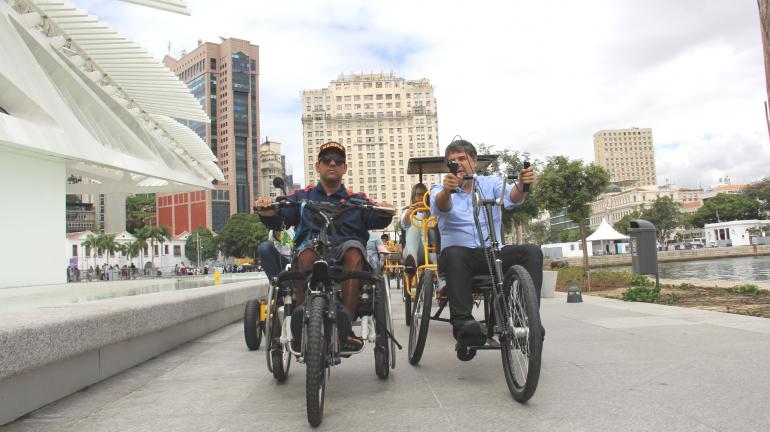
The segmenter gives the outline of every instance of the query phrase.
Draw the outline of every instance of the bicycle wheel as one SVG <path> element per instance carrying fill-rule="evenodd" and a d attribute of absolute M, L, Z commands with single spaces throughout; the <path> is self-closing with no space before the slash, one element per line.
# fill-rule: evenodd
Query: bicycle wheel
<path fill-rule="evenodd" d="M 387 288 L 383 281 L 378 281 L 375 287 L 375 301 L 374 308 L 375 330 L 375 345 L 374 349 L 375 367 L 375 371 L 378 377 L 382 379 L 387 378 L 389 374 L 390 356 L 391 350 L 389 338 L 385 330 L 387 328 L 388 312 L 386 303 L 387 297 Z"/>
<path fill-rule="evenodd" d="M 275 287 L 271 284 L 268 289 L 268 294 L 266 300 L 267 307 L 265 321 L 265 329 L 267 342 L 270 348 L 274 347 L 275 339 L 280 336 L 280 333 L 275 336 L 272 323 L 273 317 L 276 313 L 276 306 L 274 303 L 275 291 Z M 269 371 L 273 372 L 272 361 L 272 349 L 267 349 L 266 352 L 266 363 Z"/>
<path fill-rule="evenodd" d="M 279 382 L 285 381 L 288 377 L 291 361 L 291 354 L 286 345 L 280 342 L 280 336 L 282 332 L 282 325 L 286 323 L 277 319 L 273 319 L 272 324 L 273 328 L 271 334 L 276 335 L 271 344 L 270 353 L 271 357 L 272 373 L 275 379 Z"/>
<path fill-rule="evenodd" d="M 525 402 L 533 396 L 537 387 L 540 373 L 543 342 L 542 335 L 542 329 L 535 288 L 529 273 L 519 265 L 514 265 L 506 272 L 503 288 L 504 297 L 498 300 L 505 309 L 504 314 L 508 316 L 507 329 L 501 336 L 500 341 L 503 367 L 507 385 L 514 399 L 519 402 Z M 505 318 L 501 318 L 501 325 Z"/>
<path fill-rule="evenodd" d="M 322 422 L 325 391 L 327 358 L 327 341 L 326 328 L 324 320 L 327 308 L 327 299 L 321 296 L 311 298 L 309 317 L 306 334 L 306 347 L 304 355 L 306 363 L 306 392 L 307 418 L 311 426 L 317 426 Z"/>
<path fill-rule="evenodd" d="M 433 275 L 431 270 L 425 270 L 422 277 L 421 285 L 417 293 L 412 314 L 412 321 L 410 326 L 409 347 L 408 353 L 410 364 L 417 365 L 421 358 L 425 346 L 430 319 L 430 313 L 432 304 L 433 290 Z"/>
<path fill-rule="evenodd" d="M 260 304 L 257 300 L 253 299 L 246 302 L 243 321 L 245 342 L 250 351 L 258 350 L 261 344 L 262 338 L 262 329 L 259 322 L 260 308 Z"/>
<path fill-rule="evenodd" d="M 399 291 L 401 291 L 404 305 L 405 317 L 406 326 L 410 326 L 412 321 L 412 299 L 407 291 L 406 286 L 406 278 L 410 277 L 407 273 L 403 272 L 398 282 L 399 286 Z M 401 283 L 403 278 L 403 290 L 401 289 L 402 283 Z"/>

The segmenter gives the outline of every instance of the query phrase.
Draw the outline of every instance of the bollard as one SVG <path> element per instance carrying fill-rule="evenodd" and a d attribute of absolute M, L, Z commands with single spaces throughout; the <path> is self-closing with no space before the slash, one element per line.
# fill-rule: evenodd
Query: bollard
<path fill-rule="evenodd" d="M 217 285 L 221 284 L 221 273 L 218 271 L 216 271 L 214 275 L 214 279 L 215 285 Z"/>
<path fill-rule="evenodd" d="M 568 289 L 567 303 L 578 303 L 583 301 L 581 292 L 580 288 L 576 286 L 573 286 Z"/>

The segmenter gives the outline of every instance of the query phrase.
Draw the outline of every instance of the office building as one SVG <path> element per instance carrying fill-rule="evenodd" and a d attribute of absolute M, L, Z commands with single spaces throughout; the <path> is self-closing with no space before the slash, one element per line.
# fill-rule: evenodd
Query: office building
<path fill-rule="evenodd" d="M 192 232 L 200 226 L 205 226 L 214 231 L 221 231 L 231 214 L 250 212 L 253 199 L 259 195 L 258 147 L 259 127 L 259 47 L 244 40 L 229 38 L 220 43 L 200 42 L 195 50 L 184 54 L 178 60 L 167 55 L 163 62 L 185 82 L 210 119 L 210 123 L 184 122 L 208 144 L 218 161 L 218 165 L 224 176 L 224 181 L 218 182 L 213 190 L 176 194 L 157 195 L 158 224 L 168 226 L 174 236 L 186 231 Z"/>
<path fill-rule="evenodd" d="M 272 185 L 274 177 L 284 177 L 284 172 L 285 159 L 281 153 L 281 143 L 267 140 L 261 144 L 259 153 L 260 157 L 260 176 L 259 183 L 261 186 L 259 196 L 264 197 L 269 197 L 273 198 L 283 193 Z M 287 192 L 292 183 L 288 182 L 286 184 Z M 284 179 L 285 183 L 288 180 Z"/>
<path fill-rule="evenodd" d="M 332 140 L 344 145 L 347 152 L 348 171 L 343 181 L 350 190 L 364 192 L 373 200 L 392 203 L 401 209 L 408 204 L 412 185 L 418 182 L 418 175 L 407 175 L 407 164 L 410 157 L 431 156 L 441 155 L 439 147 L 436 99 L 433 94 L 433 88 L 428 79 L 407 80 L 390 73 L 342 75 L 327 87 L 319 90 L 305 90 L 302 95 L 303 101 L 303 113 L 304 171 L 306 183 L 313 184 L 318 179 L 315 167 L 319 145 Z M 429 185 L 439 181 L 439 174 L 423 175 L 423 182 Z"/>
<path fill-rule="evenodd" d="M 650 128 L 631 128 L 627 129 L 603 130 L 596 132 L 593 136 L 595 163 L 604 168 L 610 173 L 611 177 L 610 181 L 625 187 L 653 185 L 657 185 L 657 180 L 654 153 L 652 132 Z"/>

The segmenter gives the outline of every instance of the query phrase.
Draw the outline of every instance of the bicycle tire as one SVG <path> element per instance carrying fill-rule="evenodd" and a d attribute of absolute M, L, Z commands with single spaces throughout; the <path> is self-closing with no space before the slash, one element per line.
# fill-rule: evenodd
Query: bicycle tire
<path fill-rule="evenodd" d="M 327 357 L 327 343 L 325 331 L 325 316 L 327 308 L 327 299 L 321 296 L 315 296 L 311 300 L 306 336 L 306 346 L 304 355 L 306 364 L 306 394 L 307 416 L 308 421 L 311 426 L 318 426 L 322 422 L 325 392 Z"/>
<path fill-rule="evenodd" d="M 387 328 L 388 315 L 386 302 L 387 296 L 387 288 L 383 282 L 379 281 L 375 286 L 376 291 L 375 296 L 374 314 L 375 324 L 375 344 L 374 348 L 375 368 L 376 375 L 381 379 L 385 379 L 388 377 L 390 368 L 390 341 L 388 336 L 384 329 Z"/>
<path fill-rule="evenodd" d="M 408 352 L 410 364 L 415 365 L 419 363 L 425 347 L 430 319 L 430 315 L 433 295 L 433 274 L 431 270 L 425 270 L 416 298 L 413 310 L 410 328 L 409 347 Z"/>
<path fill-rule="evenodd" d="M 529 400 L 535 393 L 539 380 L 543 342 L 542 329 L 535 287 L 529 274 L 521 265 L 514 265 L 506 273 L 503 286 L 504 297 L 500 304 L 507 309 L 511 320 L 508 324 L 510 331 L 501 336 L 501 355 L 506 382 L 511 394 L 516 401 L 523 403 Z M 523 329 L 522 336 L 515 336 L 516 328 Z"/>
<path fill-rule="evenodd" d="M 262 338 L 262 329 L 259 322 L 260 308 L 260 304 L 257 300 L 253 299 L 248 301 L 247 301 L 244 312 L 244 319 L 243 317 L 245 343 L 250 351 L 258 350 L 261 344 Z"/>
<path fill-rule="evenodd" d="M 285 344 L 280 343 L 280 338 L 278 341 L 271 345 L 271 361 L 273 377 L 279 382 L 283 382 L 288 378 L 291 362 L 291 354 Z M 273 331 L 271 333 L 280 336 L 282 332 L 282 323 L 278 320 L 272 320 Z"/>
<path fill-rule="evenodd" d="M 270 285 L 268 289 L 268 294 L 266 299 L 266 303 L 265 332 L 265 336 L 270 347 L 272 348 L 275 336 L 273 333 L 272 318 L 275 313 L 276 308 L 274 303 L 275 289 L 274 285 Z M 266 362 L 268 370 L 272 373 L 273 370 L 272 365 L 272 358 L 271 349 L 266 349 Z"/>

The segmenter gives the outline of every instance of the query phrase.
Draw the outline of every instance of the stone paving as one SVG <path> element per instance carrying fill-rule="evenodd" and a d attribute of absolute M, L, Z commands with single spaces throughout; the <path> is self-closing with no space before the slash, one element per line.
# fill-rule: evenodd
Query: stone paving
<path fill-rule="evenodd" d="M 542 313 L 547 332 L 540 386 L 528 404 L 519 404 L 508 395 L 498 352 L 480 352 L 474 360 L 466 363 L 456 360 L 449 325 L 432 321 L 427 348 L 419 367 L 408 365 L 405 351 L 399 351 L 397 367 L 385 381 L 376 378 L 371 350 L 347 360 L 334 370 L 328 383 L 324 421 L 319 430 L 356 430 L 379 431 L 422 430 L 450 431 L 485 430 L 564 431 L 770 431 L 770 320 L 729 314 L 584 296 L 584 303 L 568 304 L 562 292 L 542 302 Z M 305 415 L 304 366 L 293 363 L 287 383 L 276 383 L 266 369 L 263 350 L 249 353 L 244 344 L 241 324 L 237 322 L 34 412 L 0 429 L 4 432 L 53 431 L 235 431 L 252 430 L 289 431 L 309 429 Z M 405 344 L 408 335 L 399 301 L 393 300 L 398 339 Z"/>

